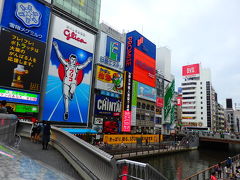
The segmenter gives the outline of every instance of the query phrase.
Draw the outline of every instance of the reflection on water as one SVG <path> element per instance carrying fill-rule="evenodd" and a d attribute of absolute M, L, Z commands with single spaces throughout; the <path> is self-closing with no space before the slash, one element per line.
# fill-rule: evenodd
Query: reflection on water
<path fill-rule="evenodd" d="M 137 159 L 137 161 L 148 163 L 154 167 L 170 180 L 180 180 L 190 176 L 201 170 L 205 169 L 217 163 L 225 160 L 228 156 L 232 156 L 236 155 L 240 153 L 240 145 L 230 145 L 228 149 L 223 149 L 219 148 L 213 149 L 205 148 L 201 148 L 198 150 L 189 151 L 165 155 L 161 155 L 153 157 L 149 157 L 145 158 Z"/>

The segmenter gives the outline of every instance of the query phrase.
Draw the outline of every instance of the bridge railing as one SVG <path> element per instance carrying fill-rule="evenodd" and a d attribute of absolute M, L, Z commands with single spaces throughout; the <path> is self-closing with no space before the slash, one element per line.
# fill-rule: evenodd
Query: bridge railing
<path fill-rule="evenodd" d="M 12 114 L 6 114 L 0 113 L 0 142 L 5 144 L 10 145 L 13 143 L 14 143 L 15 139 L 16 128 L 17 120 L 18 120 L 17 116 L 16 116 Z"/>
<path fill-rule="evenodd" d="M 116 161 L 113 156 L 107 153 L 75 136 L 59 128 L 52 126 L 51 142 L 52 146 L 58 150 L 69 162 L 83 178 L 87 180 L 90 179 L 99 180 L 97 179 L 106 180 L 115 180 L 117 177 L 117 170 Z M 18 131 L 19 135 L 27 137 L 30 137 L 30 133 L 32 125 L 32 123 L 28 122 L 21 122 Z"/>
<path fill-rule="evenodd" d="M 118 178 L 121 179 L 129 179 L 127 178 L 134 180 L 134 179 L 139 180 L 167 180 L 167 178 L 165 177 L 159 172 L 154 168 L 148 164 L 124 159 L 125 160 L 119 160 L 117 161 L 118 171 Z"/>

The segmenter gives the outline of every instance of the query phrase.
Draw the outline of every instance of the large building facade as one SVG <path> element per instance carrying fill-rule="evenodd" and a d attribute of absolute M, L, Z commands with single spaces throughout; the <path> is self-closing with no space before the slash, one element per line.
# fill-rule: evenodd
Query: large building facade
<path fill-rule="evenodd" d="M 204 129 L 209 130 L 213 128 L 214 113 L 212 112 L 216 110 L 212 107 L 215 106 L 214 93 L 211 83 L 211 77 L 210 70 L 202 68 L 200 64 L 194 64 L 190 65 L 184 66 L 183 65 L 182 70 L 183 81 L 181 85 L 182 91 L 182 125 L 190 129 Z"/>

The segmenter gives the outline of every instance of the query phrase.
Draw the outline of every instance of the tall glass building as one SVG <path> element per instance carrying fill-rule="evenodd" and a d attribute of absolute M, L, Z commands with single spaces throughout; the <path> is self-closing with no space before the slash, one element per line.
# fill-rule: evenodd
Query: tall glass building
<path fill-rule="evenodd" d="M 100 11 L 101 1 L 101 0 L 53 0 L 52 4 L 63 10 L 74 16 L 87 23 L 96 28 L 100 27 L 99 26 Z"/>

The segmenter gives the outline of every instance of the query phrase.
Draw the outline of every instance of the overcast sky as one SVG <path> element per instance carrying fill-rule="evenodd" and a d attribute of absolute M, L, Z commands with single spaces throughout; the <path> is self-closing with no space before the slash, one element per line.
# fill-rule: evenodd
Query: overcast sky
<path fill-rule="evenodd" d="M 232 98 L 234 103 L 240 103 L 240 0 L 102 0 L 101 9 L 101 15 L 100 22 L 106 22 L 121 33 L 124 29 L 126 32 L 136 30 L 146 37 L 146 38 L 155 43 L 157 47 L 167 46 L 171 51 L 172 59 L 172 73 L 176 79 L 176 85 L 179 86 L 181 82 L 181 67 L 188 64 L 201 63 L 202 67 L 211 69 L 212 81 L 213 86 L 218 94 L 218 98 L 220 103 L 225 106 L 225 98 Z"/>

